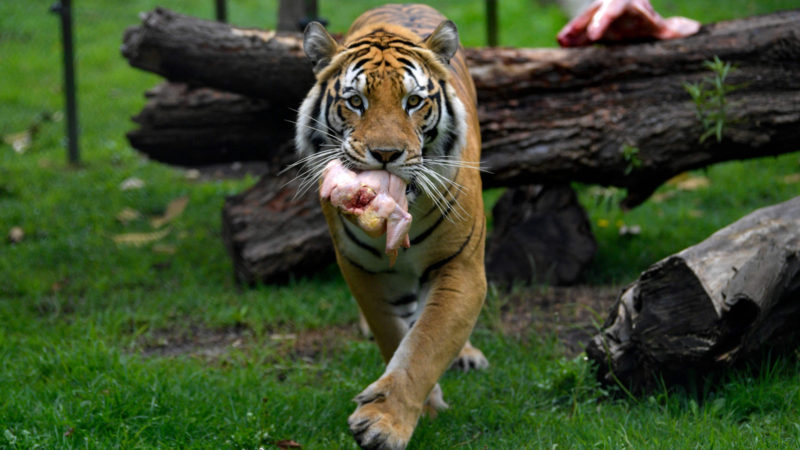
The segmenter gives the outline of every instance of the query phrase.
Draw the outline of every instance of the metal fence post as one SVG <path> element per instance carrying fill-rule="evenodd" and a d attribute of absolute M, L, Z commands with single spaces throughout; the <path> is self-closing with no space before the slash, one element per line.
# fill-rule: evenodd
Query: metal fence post
<path fill-rule="evenodd" d="M 215 0 L 216 10 L 216 20 L 223 23 L 227 22 L 227 11 L 226 0 Z"/>
<path fill-rule="evenodd" d="M 71 0 L 60 0 L 51 6 L 50 11 L 59 15 L 61 19 L 62 42 L 63 52 L 64 86 L 66 101 L 66 118 L 68 149 L 68 159 L 70 164 L 77 165 L 80 161 L 78 142 L 78 122 L 76 102 L 75 76 L 74 63 Z"/>
<path fill-rule="evenodd" d="M 486 9 L 487 31 L 487 43 L 489 47 L 496 47 L 498 44 L 498 23 L 497 0 L 485 0 Z"/>

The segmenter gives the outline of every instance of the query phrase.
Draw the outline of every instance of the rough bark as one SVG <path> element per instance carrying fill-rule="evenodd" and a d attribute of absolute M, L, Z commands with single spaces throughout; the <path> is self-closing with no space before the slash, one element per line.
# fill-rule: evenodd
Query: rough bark
<path fill-rule="evenodd" d="M 702 242 L 655 264 L 643 273 L 636 282 L 624 289 L 601 330 L 587 347 L 587 353 L 598 365 L 600 378 L 610 383 L 617 379 L 637 390 L 646 390 L 657 386 L 659 377 L 667 381 L 684 381 L 689 371 L 700 374 L 722 368 L 756 355 L 769 346 L 797 344 L 800 332 L 796 325 L 800 317 L 800 196 L 792 200 L 756 211 L 718 231 Z"/>
<path fill-rule="evenodd" d="M 259 98 L 268 99 L 276 104 L 289 105 L 295 107 L 307 92 L 314 80 L 311 65 L 307 62 L 298 33 L 283 34 L 271 31 L 236 28 L 224 23 L 204 20 L 182 15 L 163 8 L 157 8 L 141 15 L 142 25 L 127 28 L 123 36 L 122 53 L 132 66 L 161 75 L 172 81 L 184 81 L 196 86 L 206 86 Z"/>
<path fill-rule="evenodd" d="M 690 38 L 620 46 L 571 49 L 467 49 L 468 62 L 478 90 L 483 147 L 484 179 L 485 186 L 510 186 L 577 181 L 627 187 L 629 195 L 623 206 L 632 207 L 647 199 L 654 189 L 675 174 L 721 161 L 759 157 L 797 151 L 800 140 L 800 36 L 800 9 L 705 26 L 699 34 Z M 236 29 L 224 24 L 186 17 L 161 8 L 143 15 L 143 25 L 126 30 L 122 52 L 134 66 L 180 80 L 268 100 L 295 109 L 313 82 L 310 66 L 302 54 L 300 35 L 277 35 L 272 32 Z M 704 63 L 716 56 L 735 65 L 727 81 L 739 89 L 727 94 L 727 117 L 721 142 L 711 139 L 699 143 L 704 130 L 684 84 L 714 77 Z"/>
<path fill-rule="evenodd" d="M 795 75 L 800 68 L 800 10 L 773 14 L 705 26 L 698 35 L 689 38 L 634 45 L 572 49 L 502 49 L 488 55 L 468 50 L 470 69 L 478 89 L 483 142 L 483 163 L 495 174 L 486 180 L 488 186 L 526 184 L 539 181 L 573 180 L 628 188 L 625 206 L 633 207 L 645 200 L 660 184 L 680 172 L 727 160 L 744 159 L 797 151 L 800 140 L 800 80 Z M 714 77 L 704 63 L 716 57 L 735 66 L 726 82 L 739 88 L 727 94 L 728 114 L 721 142 L 713 138 L 699 143 L 704 130 L 697 116 L 696 108 L 683 85 Z M 638 149 L 635 166 L 625 155 L 625 148 Z"/>
<path fill-rule="evenodd" d="M 275 107 L 268 101 L 206 88 L 192 88 L 184 83 L 172 83 L 166 82 L 146 92 L 148 102 L 141 112 L 132 118 L 140 127 L 126 134 L 132 146 L 152 159 L 166 163 L 180 165 L 205 165 L 225 162 L 258 160 L 268 162 L 268 173 L 274 175 L 294 160 L 293 129 L 285 116 L 283 107 Z"/>
<path fill-rule="evenodd" d="M 313 190 L 296 197 L 296 184 L 290 182 L 297 173 L 288 173 L 277 177 L 263 177 L 258 184 L 243 193 L 227 198 L 222 211 L 223 240 L 234 263 L 234 271 L 238 281 L 246 284 L 284 282 L 291 278 L 311 275 L 335 261 L 334 252 L 326 222 L 320 208 L 317 192 Z"/>
<path fill-rule="evenodd" d="M 596 245 L 587 216 L 571 187 L 567 185 L 549 186 L 536 185 L 510 189 L 503 194 L 493 209 L 494 229 L 487 243 L 486 264 L 487 277 L 492 281 L 506 286 L 515 281 L 526 282 L 534 281 L 555 285 L 568 285 L 577 282 L 583 270 L 595 255 Z"/>

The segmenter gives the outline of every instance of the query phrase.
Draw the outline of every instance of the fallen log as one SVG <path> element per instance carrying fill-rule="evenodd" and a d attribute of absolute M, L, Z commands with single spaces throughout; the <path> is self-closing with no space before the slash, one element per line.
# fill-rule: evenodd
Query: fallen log
<path fill-rule="evenodd" d="M 276 107 L 269 101 L 207 88 L 192 88 L 185 83 L 172 83 L 167 82 L 157 86 L 146 93 L 148 100 L 142 111 L 132 118 L 140 127 L 127 133 L 130 144 L 152 159 L 169 164 L 194 166 L 236 161 L 265 160 L 268 164 L 268 173 L 275 174 L 294 160 L 293 127 L 283 115 L 284 108 Z"/>
<path fill-rule="evenodd" d="M 654 189 L 677 173 L 722 161 L 752 158 L 797 151 L 800 140 L 800 79 L 794 75 L 800 71 L 800 9 L 704 26 L 700 33 L 690 38 L 620 46 L 567 49 L 467 49 L 468 63 L 478 91 L 483 144 L 484 185 L 490 187 L 578 181 L 623 187 L 629 191 L 623 206 L 632 207 L 647 199 Z M 122 51 L 132 65 L 167 77 L 264 99 L 285 107 L 285 115 L 290 117 L 312 82 L 310 66 L 302 54 L 300 35 L 238 29 L 225 24 L 196 19 L 159 8 L 143 15 L 143 24 L 126 30 Z M 706 131 L 684 83 L 699 83 L 716 77 L 704 63 L 716 57 L 734 66 L 726 82 L 736 89 L 726 94 L 727 107 L 721 139 L 698 140 Z"/>
<path fill-rule="evenodd" d="M 327 225 L 320 207 L 317 192 L 313 190 L 296 197 L 297 185 L 290 182 L 297 173 L 287 173 L 276 177 L 264 177 L 252 188 L 240 194 L 227 198 L 222 211 L 222 237 L 234 264 L 234 271 L 237 281 L 247 284 L 284 282 L 294 277 L 309 275 L 333 263 L 335 256 Z"/>
<path fill-rule="evenodd" d="M 749 359 L 769 347 L 788 345 L 796 347 L 800 338 L 800 329 L 796 325 L 800 319 L 800 196 L 784 203 L 761 209 L 718 231 L 702 242 L 654 264 L 621 293 L 607 320 L 586 349 L 587 355 L 597 363 L 601 380 L 612 383 L 618 380 L 636 390 L 647 390 L 657 387 L 660 378 L 669 383 L 687 381 L 690 372 L 699 375 Z"/>

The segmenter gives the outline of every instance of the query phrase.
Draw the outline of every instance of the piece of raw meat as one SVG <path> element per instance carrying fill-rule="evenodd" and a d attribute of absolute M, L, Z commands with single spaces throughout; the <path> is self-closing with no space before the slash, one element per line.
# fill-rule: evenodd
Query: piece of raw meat
<path fill-rule="evenodd" d="M 408 249 L 410 245 L 408 234 L 413 217 L 407 212 L 406 183 L 399 177 L 389 172 L 381 170 L 365 171 L 357 173 L 344 167 L 339 160 L 330 161 L 324 170 L 320 190 L 320 199 L 331 201 L 332 205 L 353 217 L 355 223 L 371 237 L 377 237 L 386 234 L 386 253 L 390 258 L 390 265 L 394 265 L 400 245 Z"/>
<path fill-rule="evenodd" d="M 696 33 L 700 28 L 701 24 L 696 21 L 682 17 L 662 18 L 653 8 L 648 0 L 596 0 L 582 13 L 569 22 L 558 34 L 557 38 L 560 45 L 564 47 L 584 46 L 599 41 L 619 41 L 652 38 L 657 39 L 669 39 L 688 36 Z"/>

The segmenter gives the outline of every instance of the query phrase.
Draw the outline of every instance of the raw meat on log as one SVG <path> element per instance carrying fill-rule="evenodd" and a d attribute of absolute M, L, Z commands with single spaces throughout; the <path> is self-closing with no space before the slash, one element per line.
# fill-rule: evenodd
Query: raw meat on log
<path fill-rule="evenodd" d="M 698 32 L 701 26 L 699 22 L 683 17 L 672 17 L 665 20 L 657 13 L 648 0 L 596 0 L 584 11 L 573 19 L 558 33 L 557 40 L 562 47 L 572 47 L 589 45 L 596 42 L 627 42 L 645 39 L 671 39 L 689 36 Z"/>

